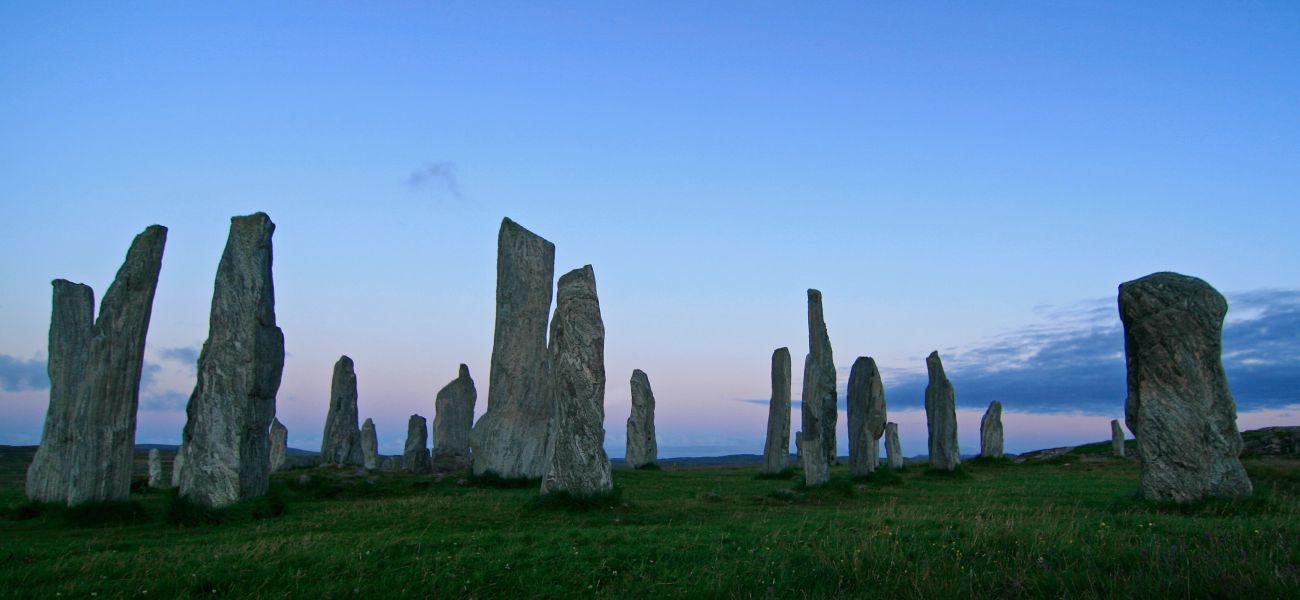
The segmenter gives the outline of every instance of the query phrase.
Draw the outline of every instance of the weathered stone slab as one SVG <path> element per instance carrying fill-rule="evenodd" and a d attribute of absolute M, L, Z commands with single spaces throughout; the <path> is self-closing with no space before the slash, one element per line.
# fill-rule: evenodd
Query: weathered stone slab
<path fill-rule="evenodd" d="M 276 471 L 281 470 L 285 466 L 287 454 L 287 429 L 277 418 L 273 418 L 271 425 L 269 434 L 270 444 L 270 453 L 271 471 Z"/>
<path fill-rule="evenodd" d="M 180 496 L 194 502 L 215 508 L 264 495 L 269 487 L 270 457 L 269 426 L 275 412 L 275 399 L 284 365 L 284 337 L 275 320 L 271 238 L 276 225 L 263 213 L 231 218 L 230 234 L 217 271 L 210 320 L 209 336 L 198 359 L 197 384 L 187 406 L 188 419 L 184 431 L 186 465 L 181 474 Z"/>
<path fill-rule="evenodd" d="M 372 419 L 367 418 L 364 423 L 361 429 L 360 439 L 363 459 L 363 466 L 367 469 L 375 469 L 380 468 L 380 457 L 378 453 L 378 449 L 377 434 Z"/>
<path fill-rule="evenodd" d="M 1119 420 L 1111 420 L 1112 438 L 1112 452 L 1114 456 L 1122 458 L 1125 457 L 1125 436 Z"/>
<path fill-rule="evenodd" d="M 1154 274 L 1120 285 L 1118 302 L 1121 320 L 1124 325 L 1128 388 L 1126 423 L 1135 436 L 1141 467 L 1140 492 L 1146 499 L 1184 503 L 1211 497 L 1231 497 L 1251 494 L 1252 485 L 1240 461 L 1242 440 L 1236 424 L 1236 407 L 1223 370 L 1221 355 L 1222 324 L 1228 308 L 1226 300 L 1210 284 L 1193 277 L 1166 272 Z"/>
<path fill-rule="evenodd" d="M 802 463 L 805 487 L 816 487 L 824 484 L 829 481 L 829 465 L 825 459 L 825 454 L 820 445 L 821 439 L 816 437 L 803 439 L 803 459 Z"/>
<path fill-rule="evenodd" d="M 178 447 L 176 455 L 173 458 L 171 476 L 171 486 L 174 488 L 180 488 L 181 472 L 184 466 L 184 445 L 183 443 Z"/>
<path fill-rule="evenodd" d="M 937 351 L 931 353 L 926 360 L 929 380 L 925 393 L 925 403 L 929 441 L 929 463 L 931 468 L 946 471 L 954 471 L 959 467 L 960 463 L 955 405 L 955 391 L 945 374 Z"/>
<path fill-rule="evenodd" d="M 1003 458 L 1003 427 L 1001 419 L 1002 406 L 999 401 L 993 400 L 982 417 L 980 430 L 981 438 L 981 451 L 980 456 L 984 458 L 997 459 Z"/>
<path fill-rule="evenodd" d="M 163 487 L 163 467 L 160 453 L 158 449 L 154 448 L 149 450 L 147 457 L 148 477 L 147 485 L 151 488 L 159 488 Z"/>
<path fill-rule="evenodd" d="M 885 428 L 885 445 L 889 468 L 897 470 L 904 468 L 904 464 L 905 459 L 902 453 L 898 432 L 898 427 L 897 423 L 888 422 Z"/>
<path fill-rule="evenodd" d="M 322 463 L 329 464 L 362 466 L 364 464 L 360 442 L 360 431 L 358 425 L 358 389 L 354 361 L 345 355 L 338 359 L 333 369 L 330 403 L 322 439 L 321 456 Z"/>
<path fill-rule="evenodd" d="M 783 347 L 774 350 L 771 361 L 771 377 L 772 393 L 769 405 L 768 425 L 764 453 L 764 459 L 761 472 L 765 474 L 777 474 L 790 467 L 789 454 L 791 410 L 791 356 L 788 348 Z"/>
<path fill-rule="evenodd" d="M 858 357 L 851 369 L 847 392 L 847 404 L 849 425 L 850 467 L 851 476 L 858 477 L 870 474 L 879 466 L 879 455 L 880 439 L 884 432 L 886 419 L 886 407 L 882 381 L 876 362 L 871 357 Z"/>
<path fill-rule="evenodd" d="M 822 295 L 817 289 L 808 289 L 808 309 L 809 351 L 805 361 L 802 398 L 802 430 L 805 435 L 805 441 L 812 437 L 822 438 L 819 446 L 822 450 L 828 466 L 836 461 L 836 425 L 838 417 L 837 373 L 834 365 L 831 344 L 823 316 Z"/>
<path fill-rule="evenodd" d="M 403 457 L 403 466 L 408 471 L 419 474 L 432 473 L 432 466 L 428 444 L 428 437 L 427 422 L 425 418 L 419 415 L 412 415 L 408 421 L 408 434 L 405 445 Z"/>
<path fill-rule="evenodd" d="M 604 357 L 605 332 L 601 316 L 593 268 L 588 265 L 565 274 L 558 282 L 555 312 L 551 322 L 549 356 L 553 409 L 545 455 L 545 468 L 541 484 L 541 493 L 563 492 L 576 496 L 592 496 L 613 490 L 610 463 L 604 449 L 604 400 L 606 383 Z"/>
<path fill-rule="evenodd" d="M 380 456 L 378 459 L 381 470 L 388 471 L 400 471 L 403 467 L 403 456 Z"/>
<path fill-rule="evenodd" d="M 627 436 L 625 458 L 628 466 L 635 469 L 657 462 L 657 445 L 654 418 L 655 401 L 648 377 L 642 370 L 635 369 L 630 380 L 631 394 L 631 411 L 626 424 L 626 432 Z"/>
<path fill-rule="evenodd" d="M 442 388 L 436 395 L 436 411 L 433 426 L 434 430 L 433 471 L 442 473 L 466 469 L 471 467 L 470 440 L 477 393 L 467 365 L 461 363 L 457 378 Z"/>

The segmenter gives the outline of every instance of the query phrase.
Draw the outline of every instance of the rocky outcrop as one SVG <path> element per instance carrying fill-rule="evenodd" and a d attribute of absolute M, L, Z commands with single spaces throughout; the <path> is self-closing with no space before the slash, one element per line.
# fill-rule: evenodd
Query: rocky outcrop
<path fill-rule="evenodd" d="M 436 395 L 436 410 L 433 427 L 434 431 L 433 470 L 437 472 L 448 472 L 466 469 L 471 466 L 470 439 L 477 393 L 467 365 L 461 363 L 457 378 L 442 388 Z"/>
<path fill-rule="evenodd" d="M 847 392 L 847 405 L 849 425 L 849 459 L 851 476 L 858 477 L 870 474 L 879 466 L 880 437 L 884 434 L 886 419 L 886 407 L 881 376 L 874 360 L 869 357 L 858 357 L 851 368 Z"/>
<path fill-rule="evenodd" d="M 1221 362 L 1222 323 L 1228 308 L 1226 300 L 1209 284 L 1197 278 L 1168 272 L 1154 274 L 1120 285 L 1118 303 L 1125 334 L 1128 393 L 1125 416 L 1128 427 L 1134 434 L 1141 465 L 1140 490 L 1145 499 L 1185 503 L 1209 497 L 1228 497 L 1249 495 L 1253 488 L 1239 459 L 1243 443 L 1236 424 L 1236 408 Z"/>
<path fill-rule="evenodd" d="M 1112 454 L 1117 457 L 1121 458 L 1125 457 L 1125 436 L 1119 420 L 1111 420 L 1112 438 Z"/>
<path fill-rule="evenodd" d="M 836 427 L 838 412 L 836 371 L 833 360 L 831 344 L 824 321 L 821 292 L 810 288 L 807 292 L 808 302 L 809 353 L 806 358 L 802 394 L 802 430 L 805 435 L 805 445 L 813 436 L 821 439 L 820 447 L 828 466 L 836 461 Z"/>
<path fill-rule="evenodd" d="M 427 420 L 419 415 L 412 415 L 408 421 L 408 434 L 405 444 L 403 458 L 403 465 L 406 470 L 413 473 L 422 474 L 432 473 L 432 467 L 428 442 Z"/>
<path fill-rule="evenodd" d="M 960 463 L 955 405 L 955 391 L 944 372 L 940 358 L 937 351 L 931 353 L 926 360 L 929 379 L 925 392 L 925 403 L 928 431 L 929 464 L 931 468 L 944 471 L 954 471 L 959 467 Z"/>
<path fill-rule="evenodd" d="M 789 467 L 790 422 L 791 418 L 791 356 L 788 348 L 783 347 L 774 350 L 771 361 L 771 395 L 763 464 L 760 472 L 770 475 L 780 473 Z"/>
<path fill-rule="evenodd" d="M 901 446 L 898 433 L 898 427 L 897 423 L 890 422 L 886 423 L 885 434 L 885 445 L 889 468 L 897 470 L 904 468 L 904 457 L 901 450 Z"/>
<path fill-rule="evenodd" d="M 345 355 L 340 357 L 334 366 L 332 378 L 330 403 L 322 439 L 321 458 L 323 464 L 331 464 L 363 466 L 364 462 L 360 445 L 360 431 L 358 425 L 358 389 L 354 363 L 350 357 Z"/>
<path fill-rule="evenodd" d="M 551 413 L 546 374 L 547 346 L 547 321 L 550 308 L 554 270 L 554 245 L 508 219 L 503 219 L 498 238 L 496 316 L 486 412 L 474 426 L 471 436 L 473 472 L 476 476 L 491 473 L 504 478 L 540 478 L 544 470 L 547 429 Z"/>
<path fill-rule="evenodd" d="M 994 400 L 990 404 L 981 420 L 980 432 L 981 440 L 981 451 L 980 456 L 984 458 L 995 459 L 1003 458 L 1003 427 L 1001 419 L 1002 407 L 1000 401 Z"/>
<path fill-rule="evenodd" d="M 367 469 L 377 469 L 381 467 L 378 451 L 377 433 L 372 419 L 367 418 L 362 426 L 360 436 L 360 443 L 362 451 L 363 463 L 363 467 Z"/>
<path fill-rule="evenodd" d="M 51 383 L 49 404 L 40 447 L 27 473 L 27 496 L 34 501 L 74 505 L 128 500 L 130 489 L 139 391 L 145 342 L 167 234 L 167 228 L 154 224 L 135 237 L 124 262 L 102 300 L 98 318 L 94 318 L 93 291 L 87 286 L 62 280 L 53 281 L 54 288 L 47 367 Z"/>
<path fill-rule="evenodd" d="M 158 449 L 154 448 L 149 450 L 147 457 L 148 478 L 147 483 L 148 487 L 153 488 L 160 488 L 164 486 L 163 479 L 163 467 L 160 453 Z"/>
<path fill-rule="evenodd" d="M 272 271 L 272 236 L 275 226 L 266 214 L 232 217 L 229 237 L 217 271 L 212 302 L 209 333 L 198 360 L 197 382 L 188 404 L 185 431 L 185 466 L 181 475 L 180 495 L 192 502 L 216 508 L 264 495 L 269 487 L 270 458 L 269 425 L 275 413 L 275 401 L 284 364 L 284 337 L 276 323 Z"/>
<path fill-rule="evenodd" d="M 657 459 L 657 445 L 654 420 L 655 400 L 646 374 L 639 369 L 635 369 L 630 379 L 631 395 L 631 411 L 626 424 L 626 445 L 625 460 L 630 468 L 639 468 L 655 463 Z"/>
<path fill-rule="evenodd" d="M 541 493 L 563 492 L 576 496 L 593 496 L 613 490 L 610 463 L 603 446 L 605 433 L 603 428 L 605 385 L 604 345 L 605 334 L 592 267 L 588 265 L 565 274 L 558 282 L 555 312 L 551 322 L 549 356 L 553 411 L 545 452 L 545 468 L 541 484 Z"/>
<path fill-rule="evenodd" d="M 272 472 L 280 470 L 284 467 L 287 455 L 287 429 L 277 418 L 273 418 L 271 425 L 269 434 L 270 446 L 270 467 Z"/>

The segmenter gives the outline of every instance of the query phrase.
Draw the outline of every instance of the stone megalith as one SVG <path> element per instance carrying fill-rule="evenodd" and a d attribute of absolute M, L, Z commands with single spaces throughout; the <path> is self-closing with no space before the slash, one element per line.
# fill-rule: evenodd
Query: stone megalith
<path fill-rule="evenodd" d="M 836 370 L 833 362 L 832 349 L 823 316 L 822 299 L 820 291 L 810 288 L 807 292 L 808 308 L 809 352 L 806 356 L 802 396 L 802 430 L 805 434 L 805 443 L 814 436 L 821 439 L 820 446 L 828 466 L 836 461 L 836 427 L 838 412 Z"/>
<path fill-rule="evenodd" d="M 550 309 L 554 271 L 554 245 L 506 218 L 502 222 L 498 239 L 496 314 L 486 413 L 475 424 L 471 433 L 471 449 L 474 476 L 491 473 L 504 478 L 541 478 L 545 465 L 546 437 L 551 414 L 550 395 L 547 386 L 547 321 Z"/>
<path fill-rule="evenodd" d="M 626 446 L 625 459 L 629 467 L 635 469 L 657 462 L 657 445 L 654 420 L 655 400 L 647 375 L 639 369 L 635 369 L 630 379 L 631 395 L 631 411 L 626 424 Z"/>
<path fill-rule="evenodd" d="M 27 472 L 26 489 L 29 500 L 70 505 L 127 500 L 130 492 L 139 391 L 145 342 L 168 229 L 152 224 L 134 238 L 124 261 L 101 302 L 97 320 L 94 315 L 94 295 L 90 287 L 60 279 L 54 281 L 47 369 L 51 383 L 47 413 L 41 444 Z"/>
<path fill-rule="evenodd" d="M 149 488 L 159 488 L 163 487 L 163 469 L 162 462 L 159 450 L 155 448 L 149 450 L 147 459 L 148 475 L 148 480 L 147 484 Z"/>
<path fill-rule="evenodd" d="M 271 471 L 277 471 L 283 468 L 286 461 L 287 453 L 287 429 L 277 418 L 273 418 L 271 424 L 269 433 L 270 445 L 270 465 Z"/>
<path fill-rule="evenodd" d="M 363 461 L 363 467 L 367 469 L 378 469 L 381 465 L 380 458 L 378 452 L 377 433 L 372 419 L 367 418 L 362 426 L 360 436 L 360 443 L 362 451 Z"/>
<path fill-rule="evenodd" d="M 1122 458 L 1125 457 L 1125 436 L 1119 420 L 1111 420 L 1112 440 L 1112 452 L 1114 456 Z"/>
<path fill-rule="evenodd" d="M 798 430 L 795 434 L 795 444 L 796 452 L 795 461 L 802 469 L 803 461 L 803 432 Z"/>
<path fill-rule="evenodd" d="M 403 465 L 405 469 L 413 473 L 423 474 L 432 473 L 432 467 L 428 442 L 428 432 L 426 419 L 419 415 L 411 415 L 408 421 L 408 434 L 405 444 L 403 458 Z"/>
<path fill-rule="evenodd" d="M 773 352 L 771 362 L 771 381 L 772 389 L 769 407 L 768 423 L 763 463 L 761 473 L 770 475 L 780 473 L 790 466 L 789 454 L 791 407 L 791 356 L 788 348 L 782 347 Z"/>
<path fill-rule="evenodd" d="M 889 467 L 896 470 L 904 468 L 904 457 L 901 450 L 901 446 L 898 433 L 898 427 L 897 423 L 890 422 L 886 423 L 885 434 L 885 445 L 888 462 Z"/>
<path fill-rule="evenodd" d="M 850 472 L 855 478 L 874 472 L 879 465 L 879 455 L 880 439 L 884 432 L 887 415 L 882 379 L 875 361 L 869 357 L 858 357 L 852 366 L 847 391 L 847 401 L 849 428 Z"/>
<path fill-rule="evenodd" d="M 551 321 L 549 357 L 553 412 L 545 452 L 545 466 L 540 489 L 541 493 L 563 492 L 576 496 L 593 496 L 613 490 L 610 463 L 603 446 L 605 434 L 603 426 L 605 386 L 606 382 L 604 359 L 605 334 L 592 266 L 587 265 L 564 274 L 558 281 L 555 312 Z"/>
<path fill-rule="evenodd" d="M 171 481 L 172 488 L 179 488 L 180 484 L 182 470 L 184 466 L 184 444 L 182 443 L 178 448 L 172 462 Z"/>
<path fill-rule="evenodd" d="M 461 363 L 457 378 L 442 388 L 436 395 L 436 409 L 433 426 L 434 433 L 433 468 L 435 472 L 448 472 L 466 469 L 471 466 L 470 439 L 473 422 L 473 414 L 477 396 L 475 384 L 466 365 Z"/>
<path fill-rule="evenodd" d="M 930 467 L 938 470 L 955 471 L 960 466 L 960 457 L 955 409 L 955 391 L 944 372 L 940 358 L 937 351 L 931 353 L 926 360 L 929 379 L 925 392 L 925 407 L 927 416 L 929 460 Z"/>
<path fill-rule="evenodd" d="M 188 404 L 184 438 L 185 467 L 181 472 L 180 495 L 187 500 L 211 507 L 220 507 L 264 495 L 269 487 L 270 457 L 269 426 L 275 412 L 275 401 L 284 364 L 284 337 L 275 319 L 272 268 L 272 235 L 276 226 L 265 213 L 232 217 L 229 236 L 217 270 L 212 301 L 209 334 L 198 359 L 197 382 Z"/>
<path fill-rule="evenodd" d="M 360 431 L 358 425 L 358 389 L 354 363 L 350 357 L 343 355 L 335 364 L 333 370 L 329 408 L 322 438 L 321 457 L 321 464 L 329 464 L 363 466 L 364 462 L 360 442 Z"/>
<path fill-rule="evenodd" d="M 1001 418 L 1002 408 L 1000 401 L 994 400 L 990 404 L 982 418 L 980 428 L 981 450 L 980 456 L 984 458 L 997 459 L 1003 458 L 1003 427 Z"/>
<path fill-rule="evenodd" d="M 1236 407 L 1224 373 L 1221 358 L 1222 323 L 1228 308 L 1226 300 L 1210 284 L 1193 277 L 1166 272 L 1154 274 L 1119 285 L 1118 305 L 1125 334 L 1128 393 L 1125 414 L 1128 427 L 1134 434 L 1141 467 L 1140 490 L 1145 499 L 1185 503 L 1208 497 L 1231 497 L 1251 494 L 1252 485 L 1240 461 L 1242 440 L 1236 424 Z"/>
<path fill-rule="evenodd" d="M 378 458 L 378 464 L 380 465 L 380 469 L 386 471 L 398 471 L 402 469 L 403 456 L 382 456 Z"/>
<path fill-rule="evenodd" d="M 821 439 L 817 437 L 803 438 L 803 446 L 802 463 L 805 487 L 815 487 L 825 484 L 829 479 L 829 464 L 825 459 L 825 452 L 820 448 Z"/>

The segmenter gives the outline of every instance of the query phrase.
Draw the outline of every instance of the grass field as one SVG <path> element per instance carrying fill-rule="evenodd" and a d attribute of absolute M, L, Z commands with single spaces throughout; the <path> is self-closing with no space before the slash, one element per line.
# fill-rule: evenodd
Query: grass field
<path fill-rule="evenodd" d="M 756 479 L 752 467 L 615 472 L 621 500 L 583 511 L 537 504 L 535 490 L 476 487 L 463 481 L 384 473 L 360 476 L 349 470 L 311 469 L 276 473 L 273 498 L 230 509 L 204 524 L 175 524 L 192 518 L 164 492 L 139 493 L 131 506 L 72 512 L 24 506 L 20 482 L 8 481 L 0 495 L 0 596 L 34 598 L 311 597 L 619 597 L 1047 597 L 1300 597 L 1300 463 L 1281 460 L 1246 462 L 1260 492 L 1248 500 L 1175 508 L 1136 501 L 1137 465 L 1131 461 L 1071 454 L 1045 464 L 966 463 L 960 476 L 934 476 L 918 465 L 889 480 L 854 482 L 838 466 L 828 487 L 803 492 L 794 481 Z"/>

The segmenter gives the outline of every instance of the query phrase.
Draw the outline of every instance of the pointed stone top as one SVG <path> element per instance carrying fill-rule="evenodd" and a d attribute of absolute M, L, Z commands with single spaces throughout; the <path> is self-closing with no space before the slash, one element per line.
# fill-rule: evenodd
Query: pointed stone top
<path fill-rule="evenodd" d="M 463 363 L 459 365 L 458 379 L 470 379 L 470 373 L 469 369 L 467 365 Z"/>
<path fill-rule="evenodd" d="M 645 372 L 640 369 L 634 369 L 632 376 L 633 379 L 639 378 L 648 379 L 648 377 Z"/>
<path fill-rule="evenodd" d="M 557 287 L 556 300 L 558 306 L 562 299 L 589 298 L 596 299 L 596 285 L 593 267 L 589 264 L 573 270 L 560 277 Z"/>
<path fill-rule="evenodd" d="M 354 365 L 353 361 L 350 357 L 346 355 L 342 355 L 335 364 L 338 365 L 346 365 L 350 367 Z"/>
<path fill-rule="evenodd" d="M 414 414 L 409 417 L 408 422 L 410 423 L 414 423 L 418 422 L 422 423 L 427 421 L 424 417 L 418 414 Z"/>
<path fill-rule="evenodd" d="M 374 424 L 372 418 L 366 418 L 364 422 L 363 427 L 368 427 L 366 426 L 373 428 Z"/>
<path fill-rule="evenodd" d="M 861 364 L 861 368 L 866 369 L 866 373 L 869 375 L 874 373 L 878 373 L 878 368 L 873 358 L 866 356 L 861 356 L 856 359 L 852 368 L 856 370 Z"/>
<path fill-rule="evenodd" d="M 927 368 L 930 379 L 932 381 L 939 379 L 946 379 L 946 378 L 940 357 L 937 351 L 933 351 L 926 359 Z"/>
<path fill-rule="evenodd" d="M 554 247 L 552 243 L 507 217 L 504 217 L 500 226 L 499 236 L 503 237 L 507 235 L 522 235 L 527 237 L 536 238 L 549 246 Z"/>
<path fill-rule="evenodd" d="M 1000 414 L 1002 410 L 1002 403 L 997 400 L 992 400 L 989 405 L 989 411 L 995 411 Z"/>
<path fill-rule="evenodd" d="M 275 428 L 275 427 L 284 428 L 284 426 L 278 419 L 278 417 L 273 417 L 272 423 L 272 427 Z"/>

